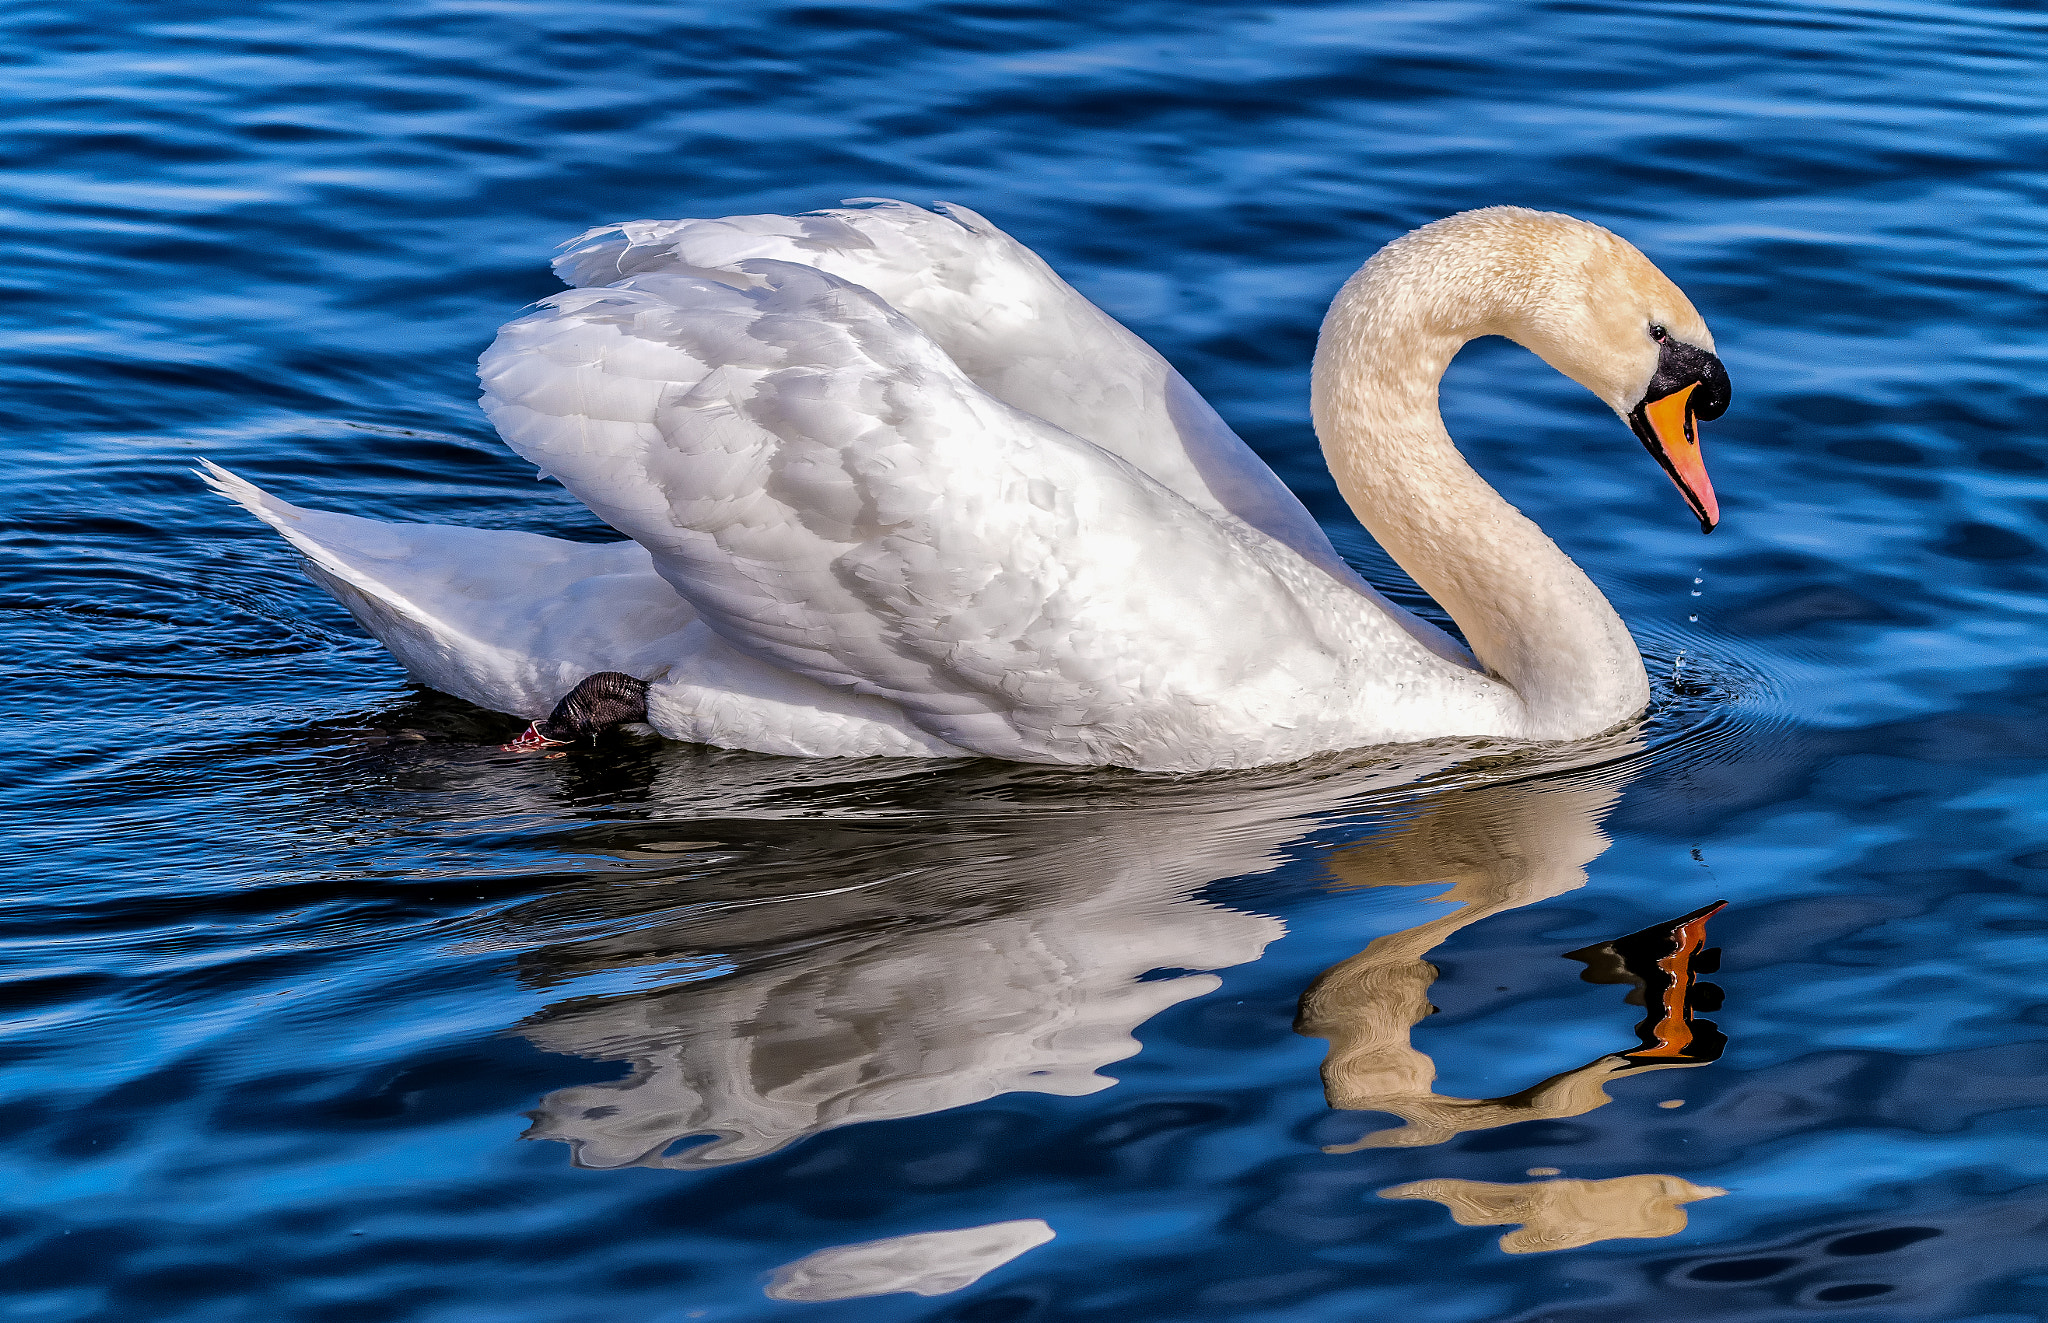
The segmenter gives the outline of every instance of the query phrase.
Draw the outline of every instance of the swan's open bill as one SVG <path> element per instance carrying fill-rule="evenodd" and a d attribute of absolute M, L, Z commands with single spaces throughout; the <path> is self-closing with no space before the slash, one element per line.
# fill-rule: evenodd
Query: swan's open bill
<path fill-rule="evenodd" d="M 550 747 L 594 736 L 608 728 L 627 722 L 645 722 L 647 715 L 647 682 L 619 672 L 608 671 L 588 676 L 559 702 L 548 717 L 531 723 L 525 732 L 502 748 L 508 750 L 530 750 Z"/>

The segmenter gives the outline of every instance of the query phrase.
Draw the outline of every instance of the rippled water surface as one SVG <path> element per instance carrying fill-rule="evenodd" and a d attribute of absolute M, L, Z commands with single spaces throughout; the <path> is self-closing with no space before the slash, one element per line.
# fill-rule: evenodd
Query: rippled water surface
<path fill-rule="evenodd" d="M 0 7 L 8 488 L 4 601 L 10 709 L 1 1315 L 9 1319 L 491 1323 L 701 1319 L 1202 1320 L 2034 1320 L 2047 1313 L 2048 631 L 2045 627 L 2048 22 L 2036 6 L 1451 0 L 1283 5 L 746 4 L 355 0 L 351 2 Z M 1482 759 L 1429 778 L 1365 760 L 1187 779 L 959 763 L 805 763 L 624 739 L 550 760 L 496 752 L 515 723 L 412 687 L 267 533 L 187 475 L 203 454 L 305 505 L 602 540 L 609 530 L 499 446 L 474 405 L 473 361 L 500 323 L 549 290 L 552 246 L 611 219 L 806 209 L 869 194 L 964 202 L 1006 227 L 1171 358 L 1285 477 L 1368 575 L 1417 600 L 1336 499 L 1307 426 L 1306 367 L 1323 304 L 1364 255 L 1415 223 L 1496 201 L 1567 210 L 1630 236 L 1686 288 L 1716 330 L 1736 399 L 1707 442 L 1727 522 L 1710 540 L 1603 406 L 1511 345 L 1473 345 L 1444 383 L 1446 417 L 1475 464 L 1582 562 L 1637 630 L 1659 693 L 1642 730 L 1546 758 Z M 1665 993 L 1719 1029 L 1658 1027 Z"/>

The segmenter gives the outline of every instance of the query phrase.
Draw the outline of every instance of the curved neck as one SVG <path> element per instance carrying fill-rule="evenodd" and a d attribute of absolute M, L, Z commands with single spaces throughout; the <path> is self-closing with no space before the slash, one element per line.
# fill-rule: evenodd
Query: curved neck
<path fill-rule="evenodd" d="M 1545 271 L 1516 269 L 1515 255 L 1446 250 L 1418 235 L 1390 244 L 1345 284 L 1324 322 L 1315 358 L 1312 397 L 1315 427 L 1336 483 L 1355 514 L 1398 564 L 1455 619 L 1480 662 L 1522 698 L 1528 738 L 1571 739 L 1607 730 L 1645 707 L 1649 689 L 1639 654 L 1621 619 L 1590 580 L 1537 526 L 1496 493 L 1461 457 L 1443 426 L 1438 404 L 1439 380 L 1460 346 L 1479 335 L 1502 334 L 1519 341 L 1533 302 L 1549 296 Z"/>

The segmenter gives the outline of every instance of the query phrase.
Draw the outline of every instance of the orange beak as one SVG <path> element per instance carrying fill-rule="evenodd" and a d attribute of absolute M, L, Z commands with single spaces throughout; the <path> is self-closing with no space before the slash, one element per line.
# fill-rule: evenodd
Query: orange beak
<path fill-rule="evenodd" d="M 1699 385 L 1695 381 L 1659 399 L 1639 405 L 1630 421 L 1635 431 L 1684 496 L 1700 522 L 1703 533 L 1712 531 L 1719 521 L 1718 503 L 1701 456 L 1696 417 L 1690 398 Z"/>

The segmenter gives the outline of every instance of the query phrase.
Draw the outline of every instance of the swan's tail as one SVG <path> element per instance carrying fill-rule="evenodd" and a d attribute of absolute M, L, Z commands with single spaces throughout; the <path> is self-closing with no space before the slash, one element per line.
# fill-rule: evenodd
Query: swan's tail
<path fill-rule="evenodd" d="M 207 460 L 196 475 L 278 532 L 306 558 L 306 569 L 421 683 L 493 710 L 531 718 L 544 715 L 583 678 L 597 671 L 621 671 L 642 678 L 668 654 L 661 645 L 695 619 L 690 607 L 654 572 L 646 551 L 636 543 L 582 544 L 513 531 L 385 522 L 291 505 Z"/>

